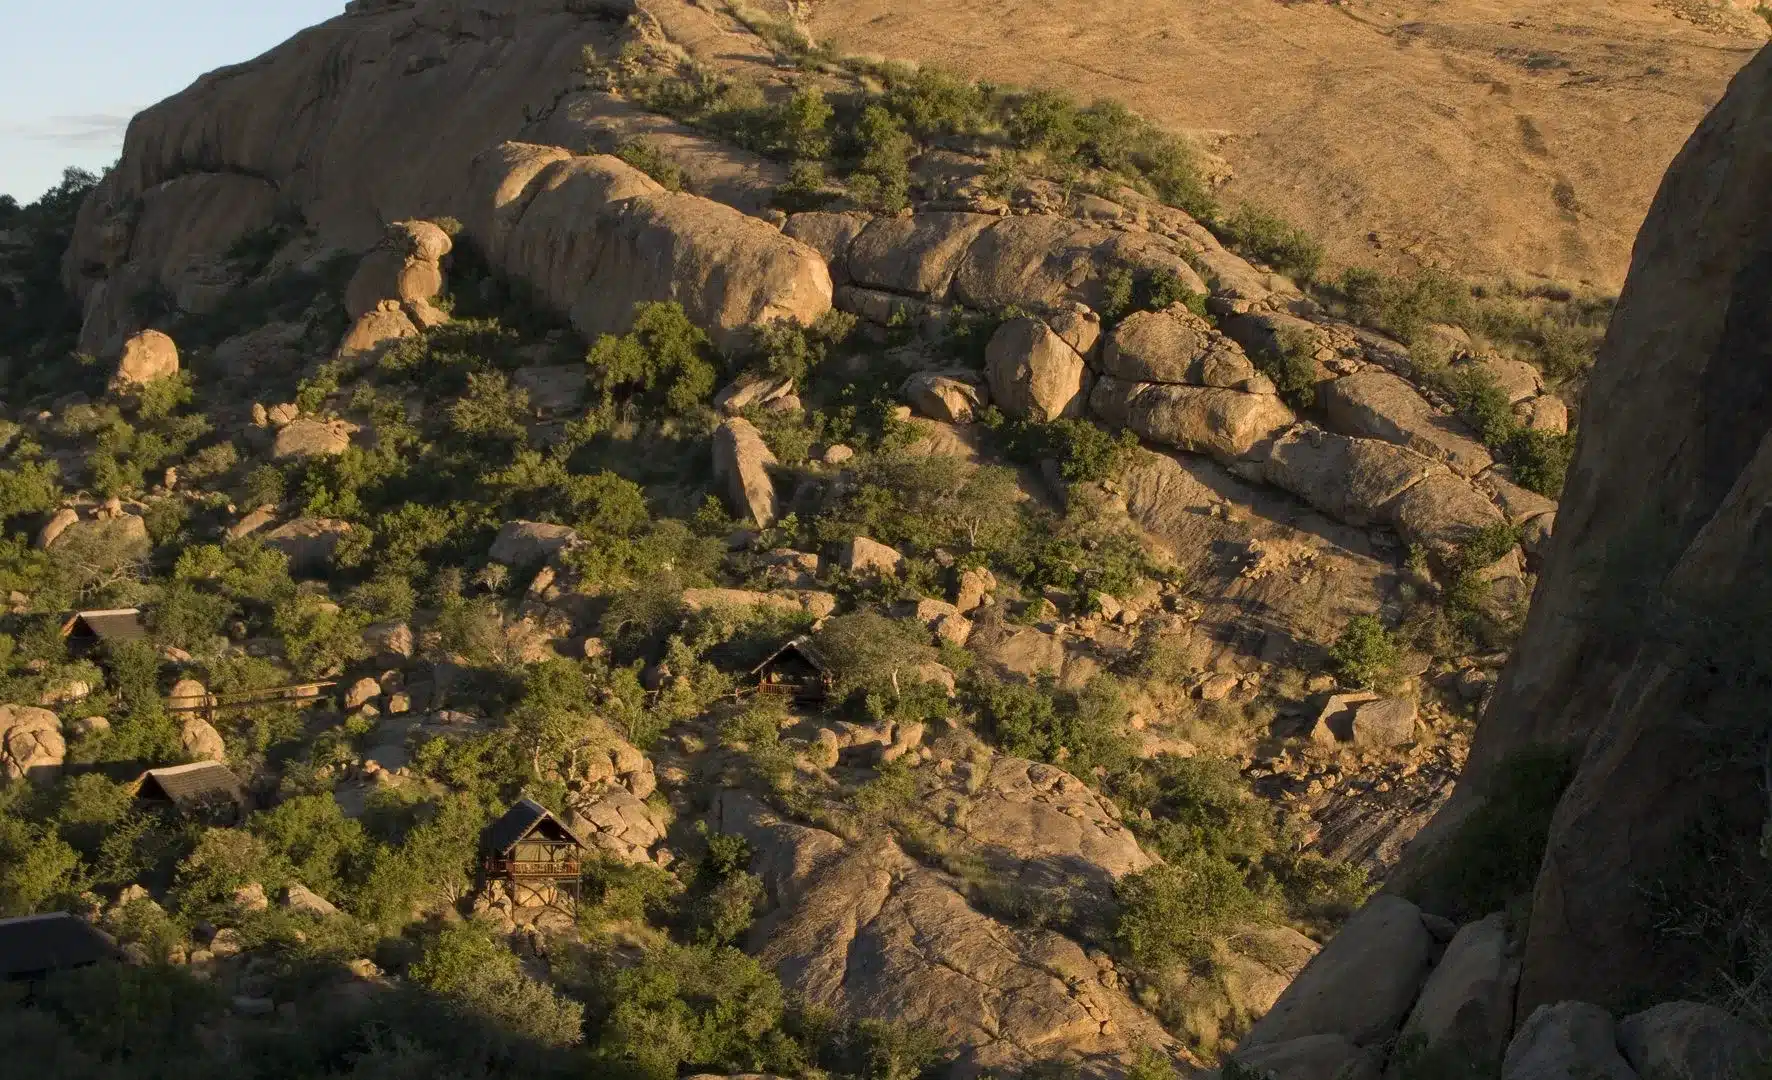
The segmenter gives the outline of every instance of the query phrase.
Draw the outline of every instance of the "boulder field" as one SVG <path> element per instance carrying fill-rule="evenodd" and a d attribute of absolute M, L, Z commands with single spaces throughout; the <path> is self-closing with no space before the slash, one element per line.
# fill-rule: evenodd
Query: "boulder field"
<path fill-rule="evenodd" d="M 134 119 L 121 162 L 84 205 L 62 271 L 86 304 L 82 348 L 113 353 L 135 329 L 128 299 L 153 284 L 186 310 L 205 311 L 227 281 L 229 250 L 296 212 L 324 246 L 365 253 L 346 294 L 355 324 L 340 353 L 366 354 L 432 323 L 452 232 L 591 337 L 628 329 L 636 303 L 673 299 L 725 349 L 741 348 L 752 326 L 779 318 L 809 323 L 834 306 L 882 324 L 906 317 L 936 335 L 951 309 L 1024 312 L 997 328 L 976 373 L 937 364 L 904 392 L 938 420 L 963 421 L 987 401 L 1011 416 L 1039 420 L 1084 416 L 1134 432 L 1148 444 L 1210 456 L 1245 479 L 1282 488 L 1317 511 L 1358 527 L 1386 527 L 1445 568 L 1488 529 L 1512 524 L 1539 546 L 1553 532 L 1554 505 L 1518 489 L 1471 431 L 1415 386 L 1406 348 L 1328 318 L 1289 282 L 1234 255 L 1189 215 L 1127 190 L 1092 200 L 1090 218 L 940 205 L 888 217 L 849 212 L 764 213 L 749 202 L 672 191 L 615 156 L 577 153 L 611 96 L 584 84 L 580 56 L 624 40 L 615 6 L 546 0 L 434 0 L 418 4 L 361 4 L 248 63 L 220 70 Z M 734 430 L 719 455 L 735 512 L 764 522 L 775 513 L 757 453 Z M 1209 302 L 1211 321 L 1182 305 L 1132 314 L 1103 331 L 1116 280 L 1157 276 Z M 1318 376 L 1317 405 L 1302 415 L 1280 398 L 1258 361 L 1286 347 L 1305 349 Z M 281 430 L 286 456 L 341 450 L 349 433 Z M 1523 560 L 1514 554 L 1490 572 L 1517 576 Z M 1519 407 L 1553 398 L 1527 385 Z M 544 118 L 535 102 L 557 101 Z"/>

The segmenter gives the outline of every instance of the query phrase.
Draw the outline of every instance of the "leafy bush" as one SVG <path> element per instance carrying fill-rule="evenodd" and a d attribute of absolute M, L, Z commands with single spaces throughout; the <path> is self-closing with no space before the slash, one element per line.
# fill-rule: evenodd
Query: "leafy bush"
<path fill-rule="evenodd" d="M 1276 847 L 1271 808 L 1252 793 L 1233 762 L 1205 757 L 1180 758 L 1166 753 L 1144 763 L 1140 769 L 1117 778 L 1112 791 L 1131 817 L 1146 823 L 1144 812 L 1149 811 L 1148 823 L 1137 826 L 1165 859 L 1179 862 L 1199 852 L 1250 867 Z"/>
<path fill-rule="evenodd" d="M 1308 282 L 1315 278 L 1322 265 L 1323 251 L 1320 243 L 1300 229 L 1267 210 L 1245 202 L 1231 214 L 1217 223 L 1229 246 L 1302 282 Z"/>
<path fill-rule="evenodd" d="M 65 356 L 74 346 L 82 315 L 81 304 L 61 286 L 61 256 L 69 247 L 78 210 L 89 192 L 96 186 L 100 178 L 87 170 L 65 169 L 60 182 L 33 202 L 21 207 L 14 203 L 0 217 L 0 229 L 11 231 L 22 244 L 0 256 L 0 309 L 9 312 L 0 329 L 0 353 L 39 361 L 9 365 L 12 386 L 5 397 L 18 402 L 28 394 L 52 390 L 78 366 L 65 363 Z"/>
<path fill-rule="evenodd" d="M 1129 430 L 1123 430 L 1116 436 L 1089 420 L 1063 418 L 1045 423 L 1007 419 L 995 408 L 986 410 L 982 420 L 1005 441 L 1008 456 L 1014 460 L 1032 465 L 1048 458 L 1058 462 L 1060 475 L 1069 483 L 1085 483 L 1118 478 L 1139 448 L 1138 436 Z"/>
<path fill-rule="evenodd" d="M 893 213 L 907 205 L 910 185 L 910 160 L 915 145 L 894 114 L 882 105 L 872 104 L 864 109 L 853 133 L 857 164 L 849 179 L 851 190 L 859 201 L 880 212 Z"/>
<path fill-rule="evenodd" d="M 943 455 L 884 453 L 869 456 L 856 471 L 857 484 L 844 503 L 823 515 L 817 526 L 820 539 L 836 543 L 862 534 L 886 543 L 927 552 L 939 547 L 990 554 L 1002 550 L 1015 539 L 1020 527 L 1017 483 L 1012 471 L 997 466 L 973 467 L 959 459 Z"/>
<path fill-rule="evenodd" d="M 731 947 L 665 945 L 649 950 L 641 964 L 607 972 L 597 990 L 604 1019 L 598 1054 L 607 1060 L 629 1064 L 648 1080 L 674 1080 L 683 1064 L 726 1072 L 774 1071 L 798 1058 L 798 1050 L 779 1029 L 786 1011 L 780 982 L 756 961 Z"/>
<path fill-rule="evenodd" d="M 0 917 L 33 914 L 46 908 L 51 902 L 71 893 L 75 873 L 80 863 L 79 855 L 67 842 L 51 832 L 9 816 L 0 815 Z"/>
<path fill-rule="evenodd" d="M 699 865 L 689 908 L 689 921 L 698 943 L 716 946 L 732 945 L 748 930 L 765 895 L 761 879 L 747 871 L 751 855 L 748 843 L 738 835 L 705 832 L 708 848 Z"/>
<path fill-rule="evenodd" d="M 1255 917 L 1262 908 L 1258 897 L 1248 889 L 1243 871 L 1223 857 L 1201 851 L 1127 875 L 1116 884 L 1116 893 L 1122 908 L 1116 932 L 1121 947 L 1136 965 L 1153 972 L 1178 963 L 1198 963 L 1210 957 L 1214 941 L 1231 927 Z"/>
<path fill-rule="evenodd" d="M 1346 685 L 1361 689 L 1383 687 L 1394 679 L 1396 669 L 1401 660 L 1401 645 L 1375 616 L 1357 616 L 1349 621 L 1329 651 L 1330 662 L 1339 679 Z"/>
<path fill-rule="evenodd" d="M 717 377 L 708 336 L 690 321 L 681 305 L 673 301 L 637 305 L 633 330 L 619 337 L 603 334 L 587 354 L 592 388 L 601 394 L 606 407 L 612 406 L 619 394 L 642 406 L 661 407 L 680 416 L 701 407 L 712 391 Z"/>
<path fill-rule="evenodd" d="M 970 676 L 963 681 L 963 700 L 978 716 L 984 731 L 1007 753 L 1056 764 L 1085 779 L 1096 769 L 1112 771 L 1131 761 L 1131 743 L 1124 733 L 1129 713 L 1112 678 L 1099 675 L 1077 691 L 1059 688 L 1053 675 L 1044 675 L 1031 684 L 999 682 L 987 677 Z"/>
<path fill-rule="evenodd" d="M 913 621 L 891 619 L 870 610 L 830 618 L 819 631 L 815 639 L 816 646 L 832 667 L 836 694 L 845 697 L 856 692 L 882 694 L 902 692 L 918 679 L 917 668 L 936 659 L 936 653 L 922 627 Z"/>
<path fill-rule="evenodd" d="M 323 896 L 338 898 L 345 882 L 359 876 L 368 852 L 368 841 L 359 822 L 345 817 L 336 800 L 328 793 L 292 797 L 270 809 L 255 814 L 247 823 L 248 830 L 263 842 L 268 853 L 288 866 L 294 878 Z"/>
<path fill-rule="evenodd" d="M 675 192 L 683 190 L 683 171 L 665 156 L 654 141 L 644 139 L 631 139 L 621 144 L 614 155 L 628 164 L 644 172 L 669 191 Z"/>
<path fill-rule="evenodd" d="M 1258 350 L 1251 358 L 1257 368 L 1274 383 L 1282 398 L 1296 409 L 1308 409 L 1315 401 L 1315 387 L 1318 377 L 1314 357 L 1315 345 L 1310 335 L 1302 331 L 1284 330 L 1278 335 L 1275 348 Z"/>
<path fill-rule="evenodd" d="M 527 390 L 512 386 L 503 372 L 470 372 L 467 391 L 449 410 L 451 425 L 458 434 L 474 438 L 519 442 L 525 439 L 531 412 Z"/>
<path fill-rule="evenodd" d="M 15 450 L 13 460 L 0 469 L 0 524 L 22 515 L 46 513 L 60 505 L 62 492 L 59 483 L 59 470 L 53 462 L 34 460 Z"/>
<path fill-rule="evenodd" d="M 415 983 L 458 1000 L 513 1031 L 547 1045 L 566 1046 L 583 1041 L 584 1007 L 522 972 L 517 957 L 474 923 L 445 926 L 427 946 L 422 958 L 408 969 L 408 977 Z"/>

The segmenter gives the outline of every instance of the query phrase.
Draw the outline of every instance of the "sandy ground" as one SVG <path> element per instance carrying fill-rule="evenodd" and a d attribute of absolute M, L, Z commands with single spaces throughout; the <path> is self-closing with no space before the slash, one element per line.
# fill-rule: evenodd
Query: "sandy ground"
<path fill-rule="evenodd" d="M 1227 195 L 1268 204 L 1325 239 L 1333 262 L 1405 267 L 1424 263 L 1475 274 L 1535 276 L 1616 289 L 1626 273 L 1632 241 L 1666 166 L 1734 74 L 1766 39 L 1766 23 L 1722 0 L 1344 0 L 813 0 L 795 5 L 810 31 L 852 53 L 914 59 L 989 80 L 1066 89 L 1083 98 L 1115 97 L 1167 127 L 1195 133 L 1233 167 Z"/>

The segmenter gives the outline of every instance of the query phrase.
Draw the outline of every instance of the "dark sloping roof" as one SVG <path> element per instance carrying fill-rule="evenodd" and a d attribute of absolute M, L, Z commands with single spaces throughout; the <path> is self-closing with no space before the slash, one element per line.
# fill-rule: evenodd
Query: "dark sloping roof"
<path fill-rule="evenodd" d="M 812 642 L 810 636 L 802 635 L 788 641 L 754 668 L 751 673 L 753 676 L 760 675 L 786 655 L 791 653 L 799 655 L 821 674 L 830 674 L 831 667 L 828 661 Z"/>
<path fill-rule="evenodd" d="M 64 912 L 0 919 L 0 979 L 20 979 L 83 966 L 114 958 L 117 954 L 115 945 L 109 938 L 80 918 Z"/>
<path fill-rule="evenodd" d="M 172 767 L 148 770 L 137 780 L 137 795 L 147 798 L 165 798 L 181 809 L 195 805 L 225 800 L 239 804 L 244 797 L 241 781 L 219 762 L 205 761 Z"/>
<path fill-rule="evenodd" d="M 583 848 L 585 842 L 546 808 L 526 797 L 518 801 L 499 819 L 488 827 L 482 835 L 482 847 L 491 854 L 507 854 L 522 840 L 539 831 L 546 833 L 549 839 L 573 842 Z"/>
<path fill-rule="evenodd" d="M 126 608 L 77 612 L 64 626 L 64 633 L 69 633 L 81 628 L 103 641 L 112 642 L 143 639 L 147 636 L 147 631 L 142 622 L 139 608 Z"/>

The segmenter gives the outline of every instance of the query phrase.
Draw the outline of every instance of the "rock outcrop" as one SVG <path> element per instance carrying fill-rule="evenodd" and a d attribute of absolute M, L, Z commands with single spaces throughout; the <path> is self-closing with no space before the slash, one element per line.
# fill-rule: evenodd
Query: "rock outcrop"
<path fill-rule="evenodd" d="M 750 944 L 790 988 L 814 1003 L 866 1018 L 893 1019 L 935 1032 L 961 1055 L 954 1068 L 962 1075 L 1021 1068 L 1036 1061 L 1063 1059 L 1085 1062 L 1093 1075 L 1126 1068 L 1140 1044 L 1175 1053 L 1175 1042 L 1153 1019 L 1103 978 L 1103 970 L 1072 940 L 1051 931 L 1013 931 L 968 903 L 959 880 L 915 862 L 887 837 L 849 845 L 831 833 L 781 821 L 742 792 L 721 792 L 713 811 L 715 828 L 746 837 L 754 853 L 753 864 L 776 908 L 753 929 Z"/>
<path fill-rule="evenodd" d="M 743 344 L 748 327 L 781 318 L 809 324 L 831 307 L 832 287 L 827 266 L 818 253 L 734 208 L 696 196 L 668 191 L 645 174 L 613 156 L 575 156 L 557 147 L 508 142 L 482 155 L 474 165 L 472 205 L 463 219 L 497 265 L 529 282 L 587 338 L 629 329 L 636 304 L 674 300 L 725 348 Z"/>
<path fill-rule="evenodd" d="M 1178 305 L 1159 312 L 1143 311 L 1132 314 L 1114 328 L 1103 347 L 1100 364 L 1101 372 L 1124 381 L 1187 384 L 1270 394 L 1275 391 L 1270 381 L 1259 374 L 1241 347 L 1184 306 Z"/>
<path fill-rule="evenodd" d="M 577 533 L 569 526 L 541 522 L 511 521 L 502 526 L 489 550 L 491 560 L 513 567 L 532 567 L 546 560 L 555 553 L 571 546 L 578 541 Z"/>
<path fill-rule="evenodd" d="M 263 534 L 266 546 L 282 552 L 287 556 L 292 573 L 317 575 L 326 573 L 339 543 L 353 528 L 350 522 L 329 518 L 301 517 Z"/>
<path fill-rule="evenodd" d="M 0 705 L 0 779 L 9 780 L 25 779 L 34 784 L 49 784 L 59 777 L 66 755 L 66 745 L 56 713 L 32 706 Z"/>
<path fill-rule="evenodd" d="M 1587 387 L 1581 433 L 1527 625 L 1477 730 L 1460 792 L 1442 816 L 1449 830 L 1480 800 L 1503 760 L 1539 744 L 1565 747 L 1579 759 L 1578 773 L 1556 811 L 1537 884 L 1519 991 L 1518 1017 L 1567 998 L 1612 1005 L 1648 994 L 1667 995 L 1710 975 L 1695 943 L 1658 932 L 1649 888 L 1687 865 L 1700 822 L 1707 835 L 1758 837 L 1766 814 L 1761 765 L 1763 694 L 1768 640 L 1762 617 L 1772 595 L 1762 536 L 1772 496 L 1772 356 L 1761 301 L 1772 281 L 1772 208 L 1754 194 L 1772 183 L 1772 52 L 1763 52 L 1744 68 L 1666 173 L 1635 246 L 1630 273 Z"/>
<path fill-rule="evenodd" d="M 131 336 L 124 344 L 111 385 L 116 388 L 138 387 L 175 374 L 179 371 L 179 355 L 173 339 L 158 330 L 145 330 Z"/>
<path fill-rule="evenodd" d="M 986 368 L 991 400 L 1009 416 L 1041 422 L 1078 415 L 1084 410 L 1088 371 L 1082 357 L 1040 318 L 1024 316 L 1006 321 L 991 338 L 986 351 Z"/>
<path fill-rule="evenodd" d="M 1405 1021 L 1429 972 L 1432 942 L 1417 907 L 1398 897 L 1380 897 L 1367 904 L 1305 968 L 1267 1014 L 1252 1027 L 1240 1045 L 1245 1048 L 1284 1043 L 1307 1036 L 1338 1035 L 1361 1047 L 1374 1047 L 1393 1037 Z"/>
<path fill-rule="evenodd" d="M 601 3 L 467 1 L 442 5 L 376 5 L 303 32 L 252 62 L 222 69 L 134 118 L 119 164 L 82 208 L 63 277 L 86 302 L 83 350 L 110 353 L 136 328 L 130 299 L 145 287 L 164 287 L 183 311 L 209 310 L 232 285 L 225 256 L 241 238 L 270 226 L 279 213 L 296 212 L 327 244 L 362 252 L 381 242 L 383 223 L 455 217 L 502 271 L 528 280 L 588 335 L 625 330 L 638 300 L 677 300 L 727 345 L 742 327 L 779 316 L 809 321 L 830 306 L 831 280 L 818 253 L 739 211 L 693 195 L 670 193 L 613 157 L 575 157 L 559 145 L 590 145 L 594 122 L 571 107 L 588 95 L 579 86 L 585 49 L 607 43 L 610 31 Z M 398 299 L 430 289 L 429 265 L 408 268 L 405 261 L 437 250 L 430 243 L 370 265 L 358 301 L 394 276 Z M 542 128 L 548 140 L 543 168 L 528 168 L 529 155 L 499 145 Z M 534 115 L 539 102 L 552 102 L 545 123 Z"/>
<path fill-rule="evenodd" d="M 755 426 L 739 416 L 723 421 L 713 436 L 713 473 L 722 490 L 729 511 L 740 520 L 748 519 L 764 528 L 776 521 L 777 499 L 769 469 L 778 463 Z"/>

